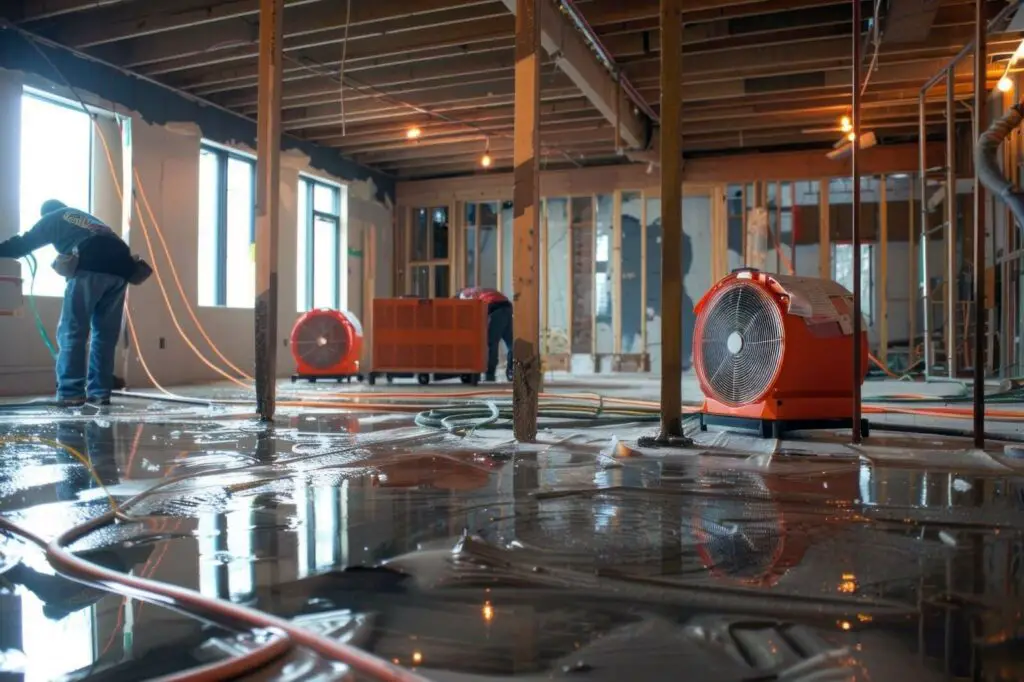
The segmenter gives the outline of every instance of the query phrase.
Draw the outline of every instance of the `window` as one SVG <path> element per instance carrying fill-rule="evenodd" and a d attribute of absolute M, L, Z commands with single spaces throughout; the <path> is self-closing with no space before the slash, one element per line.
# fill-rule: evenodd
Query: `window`
<path fill-rule="evenodd" d="M 413 222 L 410 226 L 409 261 L 411 273 L 409 285 L 409 294 L 425 298 L 445 298 L 453 294 L 450 290 L 449 239 L 449 208 L 443 207 L 417 208 L 412 211 Z"/>
<path fill-rule="evenodd" d="M 253 308 L 255 295 L 255 162 L 252 158 L 225 149 L 204 144 L 201 149 L 199 163 L 199 302 L 202 306 L 223 306 L 235 308 Z"/>
<path fill-rule="evenodd" d="M 27 90 L 22 95 L 21 112 L 20 205 L 20 233 L 27 232 L 39 220 L 41 204 L 48 199 L 57 199 L 69 206 L 91 212 L 92 178 L 92 126 L 90 118 L 77 104 L 65 103 L 44 97 Z M 62 296 L 66 281 L 50 267 L 57 253 L 51 245 L 34 253 L 39 265 L 34 285 L 27 276 L 23 290 L 41 296 Z"/>
<path fill-rule="evenodd" d="M 297 308 L 300 312 L 317 308 L 341 309 L 347 306 L 345 287 L 347 276 L 347 258 L 342 260 L 342 253 L 345 243 L 342 233 L 341 208 L 342 204 L 341 193 L 343 188 L 304 176 L 299 179 L 297 242 Z"/>
<path fill-rule="evenodd" d="M 874 325 L 874 244 L 861 244 L 861 308 L 868 325 Z M 853 288 L 853 245 L 846 243 L 832 244 L 833 279 L 852 292 Z"/>

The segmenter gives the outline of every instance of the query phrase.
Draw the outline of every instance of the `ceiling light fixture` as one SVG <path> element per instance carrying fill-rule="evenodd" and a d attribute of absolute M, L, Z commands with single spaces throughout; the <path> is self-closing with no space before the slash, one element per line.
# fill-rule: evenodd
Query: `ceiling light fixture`
<path fill-rule="evenodd" d="M 421 137 L 423 131 L 419 128 L 414 126 L 407 129 L 406 134 L 407 139 L 411 140 L 415 140 Z"/>
<path fill-rule="evenodd" d="M 1007 75 L 1004 74 L 999 80 L 997 84 L 997 87 L 999 91 L 1004 93 L 1009 92 L 1013 89 L 1014 84 L 1012 79 Z"/>
<path fill-rule="evenodd" d="M 840 120 L 840 124 L 841 130 L 845 133 L 852 132 L 852 123 L 850 117 L 846 116 L 842 116 Z"/>
<path fill-rule="evenodd" d="M 481 158 L 480 163 L 483 168 L 489 168 L 492 164 L 493 160 L 489 153 L 489 139 L 488 137 L 486 144 L 485 152 Z"/>

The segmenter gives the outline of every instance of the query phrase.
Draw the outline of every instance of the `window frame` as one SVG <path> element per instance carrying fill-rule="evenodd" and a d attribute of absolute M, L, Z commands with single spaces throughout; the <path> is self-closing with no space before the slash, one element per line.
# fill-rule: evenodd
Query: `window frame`
<path fill-rule="evenodd" d="M 204 139 L 200 145 L 200 156 L 205 152 L 213 155 L 216 160 L 216 183 L 217 207 L 214 242 L 215 252 L 214 262 L 216 269 L 214 281 L 213 304 L 205 307 L 227 307 L 228 273 L 228 207 L 227 194 L 229 161 L 233 159 L 247 164 L 251 170 L 250 188 L 252 200 L 250 215 L 250 245 L 255 244 L 256 234 L 256 204 L 257 200 L 256 159 L 251 156 L 223 146 L 217 145 Z"/>
<path fill-rule="evenodd" d="M 311 175 L 299 173 L 299 191 L 305 192 L 305 215 L 300 217 L 302 221 L 301 229 L 305 230 L 305 253 L 304 257 L 305 301 L 297 302 L 300 312 L 306 312 L 314 309 L 314 280 L 315 276 L 314 255 L 316 250 L 315 239 L 315 227 L 317 219 L 333 222 L 337 247 L 334 254 L 334 268 L 337 275 L 333 287 L 334 309 L 341 310 L 347 309 L 347 302 L 342 301 L 342 278 L 347 276 L 347 268 L 343 268 L 342 251 L 345 247 L 342 222 L 342 186 Z M 315 204 L 316 187 L 326 188 L 333 194 L 335 214 L 316 209 Z"/>
<path fill-rule="evenodd" d="M 62 108 L 84 116 L 89 121 L 88 132 L 88 150 L 89 164 L 87 170 L 87 205 L 83 207 L 74 206 L 92 215 L 96 199 L 95 194 L 96 131 L 92 124 L 92 117 L 100 113 L 89 108 L 83 109 L 82 104 L 27 85 L 22 85 L 19 106 L 23 111 L 25 98 Z M 49 293 L 35 289 L 35 282 L 26 279 L 23 285 L 23 295 L 31 295 L 38 298 L 61 298 L 64 294 L 63 289 L 59 292 Z M 19 185 L 21 181 L 22 166 L 23 160 L 21 150 L 18 161 Z M 22 141 L 24 134 L 23 125 L 19 133 L 19 148 L 23 148 Z M 19 215 L 18 234 L 24 234 L 21 230 L 20 219 Z M 19 186 L 19 202 L 21 198 L 21 191 Z"/>

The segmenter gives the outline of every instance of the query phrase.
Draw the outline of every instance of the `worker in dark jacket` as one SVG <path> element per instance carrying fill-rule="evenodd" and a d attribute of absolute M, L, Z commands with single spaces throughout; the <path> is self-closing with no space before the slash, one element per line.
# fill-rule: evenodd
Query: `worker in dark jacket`
<path fill-rule="evenodd" d="M 488 348 L 486 381 L 495 381 L 498 358 L 498 342 L 504 342 L 507 354 L 506 373 L 506 379 L 512 381 L 512 356 L 513 328 L 512 305 L 508 298 L 496 290 L 487 288 L 466 288 L 457 293 L 457 297 L 461 299 L 471 299 L 480 300 L 488 304 L 487 342 Z"/>
<path fill-rule="evenodd" d="M 68 207 L 60 201 L 51 199 L 42 204 L 40 220 L 27 232 L 0 243 L 0 258 L 21 258 L 44 246 L 53 245 L 59 254 L 52 267 L 67 280 L 58 330 L 59 351 L 56 366 L 58 403 L 64 406 L 76 406 L 87 402 L 101 405 L 110 404 L 116 346 L 121 327 L 126 288 L 129 283 L 142 283 L 152 272 L 145 262 L 132 255 L 126 243 L 104 223 L 90 214 Z M 86 356 L 87 344 L 89 348 L 88 363 Z"/>

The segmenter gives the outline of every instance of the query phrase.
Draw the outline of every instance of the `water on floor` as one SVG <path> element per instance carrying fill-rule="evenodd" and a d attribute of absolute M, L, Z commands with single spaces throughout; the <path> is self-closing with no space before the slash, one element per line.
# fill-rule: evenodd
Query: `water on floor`
<path fill-rule="evenodd" d="M 128 509 L 134 521 L 105 528 L 76 543 L 74 549 L 96 563 L 229 599 L 302 622 L 436 680 L 573 678 L 675 680 L 683 669 L 707 680 L 804 679 L 1024 679 L 1023 567 L 1024 479 L 993 468 L 942 467 L 849 456 L 744 455 L 719 449 L 625 456 L 611 448 L 613 430 L 545 434 L 542 445 L 519 449 L 501 432 L 462 438 L 414 427 L 409 418 L 295 413 L 271 430 L 231 414 L 169 408 L 58 418 L 45 410 L 1 422 L 0 514 L 48 538 L 102 512 L 108 501 L 85 467 L 51 445 L 15 440 L 29 434 L 42 435 L 86 454 L 103 484 L 121 501 L 164 483 Z M 135 680 L 181 672 L 227 650 L 236 633 L 220 625 L 53 575 L 41 552 L 0 534 L 0 680 Z M 312 659 L 268 671 L 260 679 L 340 679 L 337 667 Z M 841 667 L 818 669 L 828 658 Z"/>

